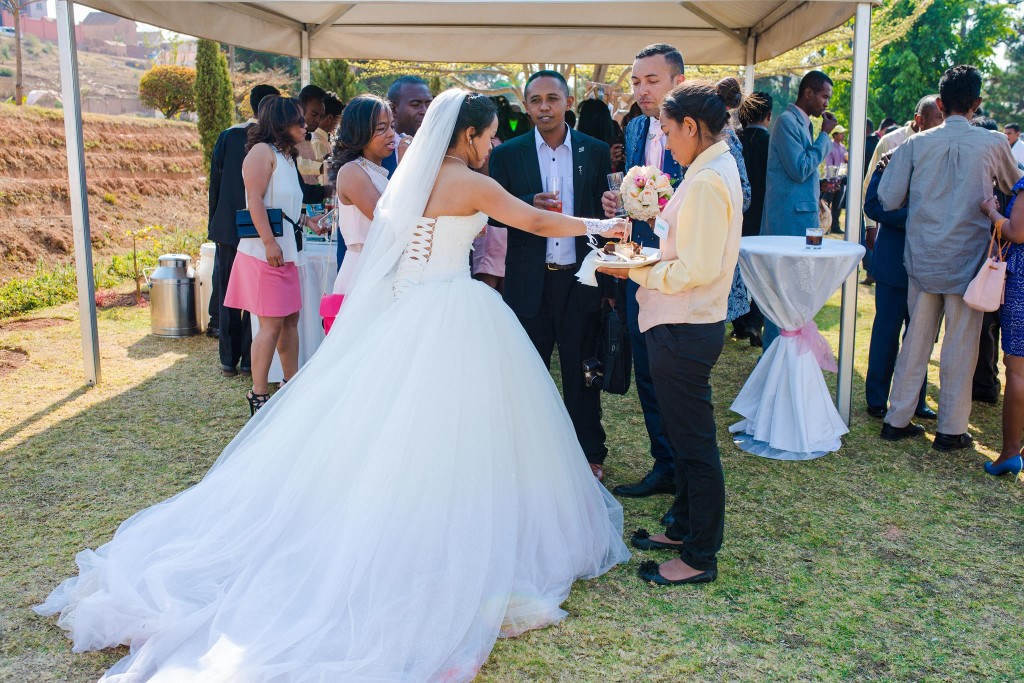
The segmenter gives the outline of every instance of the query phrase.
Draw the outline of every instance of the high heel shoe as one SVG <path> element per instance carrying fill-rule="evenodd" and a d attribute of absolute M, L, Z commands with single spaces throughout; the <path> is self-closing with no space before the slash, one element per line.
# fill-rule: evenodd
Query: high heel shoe
<path fill-rule="evenodd" d="M 990 462 L 986 462 L 984 466 L 986 472 L 993 476 L 1002 476 L 1008 474 L 1012 474 L 1014 478 L 1019 475 L 1024 468 L 1024 457 L 1017 455 L 1003 462 L 1002 464 L 996 465 Z"/>
<path fill-rule="evenodd" d="M 247 392 L 246 396 L 251 412 L 251 416 L 254 416 L 256 412 L 262 408 L 270 399 L 270 394 L 256 394 L 251 390 Z"/>

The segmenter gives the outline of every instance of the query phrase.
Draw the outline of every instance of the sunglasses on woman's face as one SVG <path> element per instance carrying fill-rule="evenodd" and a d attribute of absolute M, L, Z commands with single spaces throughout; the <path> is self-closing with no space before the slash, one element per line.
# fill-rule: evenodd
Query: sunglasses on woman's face
<path fill-rule="evenodd" d="M 297 121 L 293 122 L 292 126 L 293 125 L 297 125 L 303 128 L 306 128 L 306 120 L 304 117 L 300 117 Z"/>

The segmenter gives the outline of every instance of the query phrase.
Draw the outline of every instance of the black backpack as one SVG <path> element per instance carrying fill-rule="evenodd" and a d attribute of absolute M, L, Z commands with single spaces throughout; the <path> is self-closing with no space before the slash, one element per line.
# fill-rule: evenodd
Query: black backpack
<path fill-rule="evenodd" d="M 584 377 L 586 386 L 598 388 L 613 394 L 625 394 L 629 389 L 631 381 L 631 350 L 629 332 L 626 325 L 614 309 L 607 309 L 602 312 L 602 321 L 596 357 L 583 362 Z"/>

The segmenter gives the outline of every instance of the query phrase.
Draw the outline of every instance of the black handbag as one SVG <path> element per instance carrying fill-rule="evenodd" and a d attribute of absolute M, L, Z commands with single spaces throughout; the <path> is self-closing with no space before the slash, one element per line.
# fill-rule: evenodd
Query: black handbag
<path fill-rule="evenodd" d="M 258 238 L 259 236 L 252 218 L 251 213 L 248 209 L 236 210 L 236 221 L 235 219 L 237 234 L 240 239 L 251 238 Z M 283 236 L 283 222 L 284 214 L 281 209 L 271 208 L 267 208 L 266 212 L 273 236 L 278 237 Z"/>
<path fill-rule="evenodd" d="M 602 311 L 602 323 L 596 357 L 583 362 L 584 379 L 586 386 L 600 389 L 613 394 L 624 394 L 628 392 L 631 382 L 631 373 L 632 369 L 631 348 L 628 328 L 615 310 L 610 308 Z"/>

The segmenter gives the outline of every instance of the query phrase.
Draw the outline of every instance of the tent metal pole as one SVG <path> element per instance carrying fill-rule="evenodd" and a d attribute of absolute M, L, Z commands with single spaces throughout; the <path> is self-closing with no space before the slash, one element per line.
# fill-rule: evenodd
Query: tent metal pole
<path fill-rule="evenodd" d="M 300 78 L 301 86 L 304 87 L 310 84 L 310 34 L 308 30 L 302 29 L 300 37 Z"/>
<path fill-rule="evenodd" d="M 92 386 L 100 383 L 100 359 L 87 192 L 78 66 L 73 4 L 70 0 L 56 0 L 60 74 L 68 167 L 69 193 L 71 207 L 84 370 L 87 382 Z"/>
<path fill-rule="evenodd" d="M 744 94 L 749 95 L 753 92 L 755 80 L 755 63 L 756 37 L 752 35 L 748 37 L 746 45 L 746 64 L 744 70 Z"/>
<path fill-rule="evenodd" d="M 853 48 L 853 65 L 851 95 L 850 131 L 846 215 L 846 241 L 859 244 L 860 240 L 863 206 L 861 201 L 864 178 L 862 171 L 865 161 L 866 119 L 870 41 L 871 3 L 862 2 L 857 4 Z M 852 383 L 854 370 L 855 338 L 857 315 L 858 273 L 856 269 L 843 284 L 839 352 L 837 398 L 837 409 L 848 427 L 851 421 Z"/>

